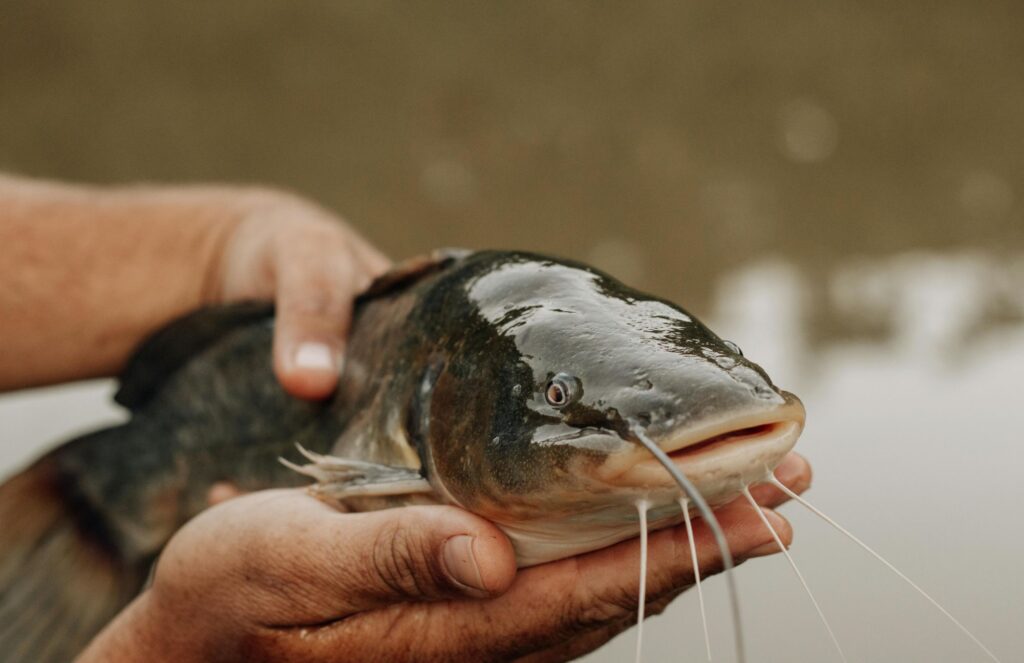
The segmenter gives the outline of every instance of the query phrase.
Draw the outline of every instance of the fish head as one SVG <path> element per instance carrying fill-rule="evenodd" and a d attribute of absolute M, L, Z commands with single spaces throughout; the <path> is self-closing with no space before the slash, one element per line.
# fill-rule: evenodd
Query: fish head
<path fill-rule="evenodd" d="M 432 400 L 429 466 L 441 489 L 454 501 L 501 524 L 551 522 L 570 517 L 575 522 L 636 522 L 635 504 L 639 498 L 678 516 L 679 487 L 637 437 L 644 434 L 662 448 L 712 505 L 734 499 L 748 485 L 765 479 L 795 443 L 804 423 L 804 408 L 796 397 L 777 388 L 762 368 L 747 359 L 735 344 L 720 338 L 694 317 L 668 301 L 640 293 L 587 266 L 525 254 L 498 254 L 487 261 L 480 261 L 458 288 L 463 325 L 449 340 L 449 365 L 438 379 Z"/>

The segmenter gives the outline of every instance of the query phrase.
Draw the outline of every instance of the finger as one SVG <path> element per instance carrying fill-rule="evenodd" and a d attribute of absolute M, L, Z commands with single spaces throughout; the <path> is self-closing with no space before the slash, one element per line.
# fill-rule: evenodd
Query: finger
<path fill-rule="evenodd" d="M 536 663 L 571 660 L 594 650 L 624 630 L 636 624 L 633 612 L 618 622 L 591 630 L 564 643 L 522 659 L 519 663 Z M 809 487 L 811 480 L 811 467 L 804 457 L 790 452 L 774 471 L 775 476 L 794 492 L 801 493 Z M 750 489 L 757 502 L 763 506 L 776 506 L 789 500 L 788 496 L 769 483 Z M 683 590 L 676 588 L 668 593 L 647 601 L 645 613 L 648 617 L 660 613 Z M 746 551 L 747 558 L 779 552 L 773 539 L 762 545 Z M 730 506 L 737 509 L 748 508 L 745 498 L 740 498 Z M 789 544 L 791 532 L 782 539 Z M 702 568 L 702 572 L 706 575 L 710 570 Z M 777 527 L 782 524 L 773 522 Z"/>
<path fill-rule="evenodd" d="M 774 476 L 789 488 L 798 494 L 802 493 L 810 487 L 812 480 L 812 470 L 808 461 L 799 454 L 791 451 L 775 469 Z M 750 492 L 758 504 L 771 508 L 777 507 L 789 501 L 789 496 L 784 493 L 772 484 L 764 483 L 750 488 Z"/>
<path fill-rule="evenodd" d="M 516 572 L 515 556 L 511 545 L 503 533 L 490 522 L 456 507 L 430 506 L 356 514 L 351 517 L 358 523 L 345 525 L 349 535 L 347 559 L 360 560 L 342 575 L 343 585 L 357 587 L 349 593 L 353 611 L 366 610 L 400 601 L 417 601 L 467 597 L 483 598 L 501 594 L 512 582 Z"/>
<path fill-rule="evenodd" d="M 217 531 L 227 542 L 215 542 L 221 559 L 229 559 L 237 589 L 254 597 L 250 604 L 261 606 L 261 613 L 277 615 L 276 624 L 317 624 L 398 602 L 493 596 L 507 589 L 516 574 L 515 557 L 508 539 L 494 525 L 463 510 L 445 506 L 406 507 L 366 513 L 342 514 L 298 490 L 277 490 L 256 494 L 223 504 L 219 509 L 235 509 L 237 513 L 223 513 L 222 522 L 246 523 L 230 535 Z"/>
<path fill-rule="evenodd" d="M 452 606 L 450 621 L 463 631 L 462 641 L 486 642 L 491 649 L 484 658 L 511 658 L 558 645 L 579 634 L 613 626 L 635 615 L 638 598 L 639 541 L 632 540 L 588 554 L 522 570 L 510 590 L 496 599 L 474 606 L 461 603 Z M 653 533 L 649 541 L 648 598 L 655 603 L 692 584 L 694 576 L 684 527 L 677 527 Z M 737 564 L 754 555 L 767 554 L 766 544 L 773 544 L 773 539 L 749 505 L 736 504 L 719 510 L 717 514 Z M 722 559 L 711 531 L 702 520 L 694 521 L 694 541 L 697 548 L 702 578 L 721 571 Z M 764 512 L 786 544 L 792 539 L 792 531 L 785 519 L 771 511 Z"/>
<path fill-rule="evenodd" d="M 368 290 L 375 280 L 387 272 L 391 263 L 385 263 L 386 265 L 382 270 L 382 264 L 376 259 L 370 256 L 360 254 L 358 251 L 354 250 L 353 254 L 361 272 L 368 275 L 364 286 L 360 288 L 356 295 L 357 296 L 361 295 Z"/>
<path fill-rule="evenodd" d="M 516 663 L 553 663 L 574 660 L 597 649 L 624 631 L 629 629 L 636 625 L 636 616 L 632 615 L 617 622 L 580 634 L 566 642 L 558 644 L 551 648 L 531 654 L 516 660 Z M 660 598 L 646 602 L 645 611 L 645 619 L 662 613 L 671 601 L 681 594 L 683 590 L 676 590 L 670 594 Z"/>
<path fill-rule="evenodd" d="M 277 261 L 276 325 L 274 343 L 274 364 L 276 373 L 285 390 L 301 398 L 315 399 L 327 397 L 336 386 L 352 314 L 353 301 L 358 293 L 369 284 L 369 276 L 365 274 L 343 242 L 343 238 L 331 233 L 314 232 L 295 236 L 295 241 L 281 249 Z"/>
<path fill-rule="evenodd" d="M 221 481 L 212 485 L 207 492 L 207 505 L 211 507 L 244 494 L 244 492 L 231 482 Z"/>
<path fill-rule="evenodd" d="M 388 258 L 357 233 L 352 232 L 350 236 L 350 241 L 353 248 L 353 253 L 360 259 L 369 275 L 373 278 L 375 278 L 381 275 L 391 268 L 392 264 Z"/>
<path fill-rule="evenodd" d="M 355 639 L 364 647 L 363 636 L 386 628 L 389 638 L 375 644 L 371 660 L 405 660 L 414 646 L 419 661 L 449 660 L 472 651 L 467 660 L 507 660 L 562 646 L 581 635 L 593 634 L 578 647 L 597 646 L 602 637 L 610 637 L 635 616 L 638 594 L 639 541 L 631 540 L 605 549 L 519 571 L 514 582 L 505 594 L 484 602 L 455 601 L 444 604 L 443 620 L 435 619 L 439 613 L 425 605 L 398 604 L 376 611 L 362 613 L 314 630 L 278 629 L 268 635 L 274 647 L 301 647 L 310 660 L 339 661 Z M 653 533 L 649 543 L 648 597 L 656 609 L 694 581 L 685 528 L 679 527 Z M 749 505 L 737 504 L 721 509 L 717 514 L 738 563 L 754 554 L 767 554 L 758 549 L 774 541 Z M 721 557 L 711 531 L 702 520 L 694 522 L 694 538 L 704 577 L 721 570 Z M 792 540 L 789 525 L 775 513 L 765 512 L 785 542 Z M 450 636 L 438 639 L 418 637 L 425 628 L 443 628 Z"/>
<path fill-rule="evenodd" d="M 622 620 L 614 624 L 603 626 L 574 637 L 567 641 L 546 649 L 515 659 L 515 663 L 559 663 L 574 660 L 597 649 L 624 631 L 635 625 L 635 620 Z"/>
<path fill-rule="evenodd" d="M 603 622 L 631 614 L 636 610 L 639 581 L 634 572 L 625 578 L 612 572 L 612 567 L 639 568 L 639 541 L 630 541 L 625 551 L 610 549 L 582 557 L 578 571 L 580 582 L 574 596 L 578 621 L 585 623 L 589 621 Z M 650 537 L 647 588 L 649 600 L 656 600 L 680 588 L 693 585 L 694 577 L 685 527 L 677 527 L 657 532 Z M 731 503 L 715 512 L 736 563 L 768 553 L 764 547 L 775 542 L 750 504 Z M 702 578 L 722 571 L 723 560 L 712 530 L 702 518 L 693 521 L 694 545 Z M 786 545 L 793 539 L 791 527 L 783 517 L 771 510 L 761 509 Z"/>

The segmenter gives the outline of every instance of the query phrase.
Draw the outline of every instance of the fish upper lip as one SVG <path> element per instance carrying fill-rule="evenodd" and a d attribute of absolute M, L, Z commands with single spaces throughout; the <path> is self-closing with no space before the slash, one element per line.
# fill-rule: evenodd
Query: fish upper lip
<path fill-rule="evenodd" d="M 766 410 L 755 411 L 745 415 L 736 416 L 687 429 L 684 434 L 673 436 L 658 441 L 659 446 L 673 458 L 683 454 L 677 453 L 696 447 L 704 448 L 718 441 L 733 437 L 752 437 L 764 433 L 769 433 L 774 429 L 788 422 L 796 422 L 802 429 L 805 419 L 804 409 L 798 398 L 786 393 L 787 401 L 784 405 Z"/>
<path fill-rule="evenodd" d="M 738 470 L 750 474 L 764 470 L 768 459 L 778 460 L 794 444 L 804 425 L 805 412 L 801 402 L 794 396 L 783 392 L 786 402 L 782 405 L 723 418 L 692 427 L 674 435 L 660 436 L 654 440 L 668 454 L 672 461 L 698 484 L 715 475 L 722 475 L 720 463 L 725 462 L 732 466 L 725 474 Z M 599 471 L 599 478 L 608 484 L 625 487 L 675 487 L 674 483 L 659 462 L 645 450 L 638 449 L 633 453 L 625 454 L 606 463 Z"/>

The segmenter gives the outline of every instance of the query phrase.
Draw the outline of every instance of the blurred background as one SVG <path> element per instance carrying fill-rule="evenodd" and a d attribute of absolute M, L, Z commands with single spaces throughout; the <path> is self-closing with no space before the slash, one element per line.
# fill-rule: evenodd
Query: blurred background
<path fill-rule="evenodd" d="M 816 483 L 808 496 L 918 580 L 1008 662 L 1024 653 L 1024 518 L 1020 514 L 1024 433 L 1024 38 L 1024 6 L 1014 2 L 753 2 L 513 3 L 273 2 L 57 2 L 5 2 L 0 25 L 0 170 L 86 182 L 258 182 L 294 189 L 340 212 L 395 259 L 443 246 L 524 248 L 590 261 L 631 284 L 679 302 L 740 346 L 807 403 L 810 421 L 799 447 L 816 465 Z M 853 660 L 956 662 L 985 659 L 934 610 L 854 547 L 793 506 L 784 509 L 797 528 L 793 552 Z M 745 564 L 739 578 L 753 661 L 821 662 L 836 659 L 809 603 L 782 559 Z M 6 475 L 64 436 L 124 416 L 108 402 L 113 385 L 102 381 L 0 396 L 0 474 Z M 649 624 L 646 661 L 704 660 L 696 597 L 687 595 Z M 716 660 L 731 660 L 724 587 L 716 577 L 707 586 Z M 586 659 L 590 663 L 627 660 L 632 654 L 633 630 Z"/>

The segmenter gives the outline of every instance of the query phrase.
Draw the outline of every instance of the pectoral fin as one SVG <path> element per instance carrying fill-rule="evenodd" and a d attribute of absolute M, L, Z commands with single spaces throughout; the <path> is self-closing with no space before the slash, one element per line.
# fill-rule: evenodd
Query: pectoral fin
<path fill-rule="evenodd" d="M 315 479 L 318 483 L 310 487 L 310 492 L 319 498 L 341 501 L 349 498 L 406 495 L 432 492 L 432 487 L 419 471 L 411 468 L 393 466 L 318 454 L 296 445 L 298 449 L 310 462 L 300 466 L 285 459 L 278 459 L 286 466 L 300 473 Z"/>
<path fill-rule="evenodd" d="M 472 253 L 464 249 L 449 248 L 435 250 L 429 254 L 412 258 L 400 263 L 384 274 L 378 277 L 360 297 L 360 299 L 370 299 L 383 296 L 389 293 L 402 288 L 446 267 Z"/>

